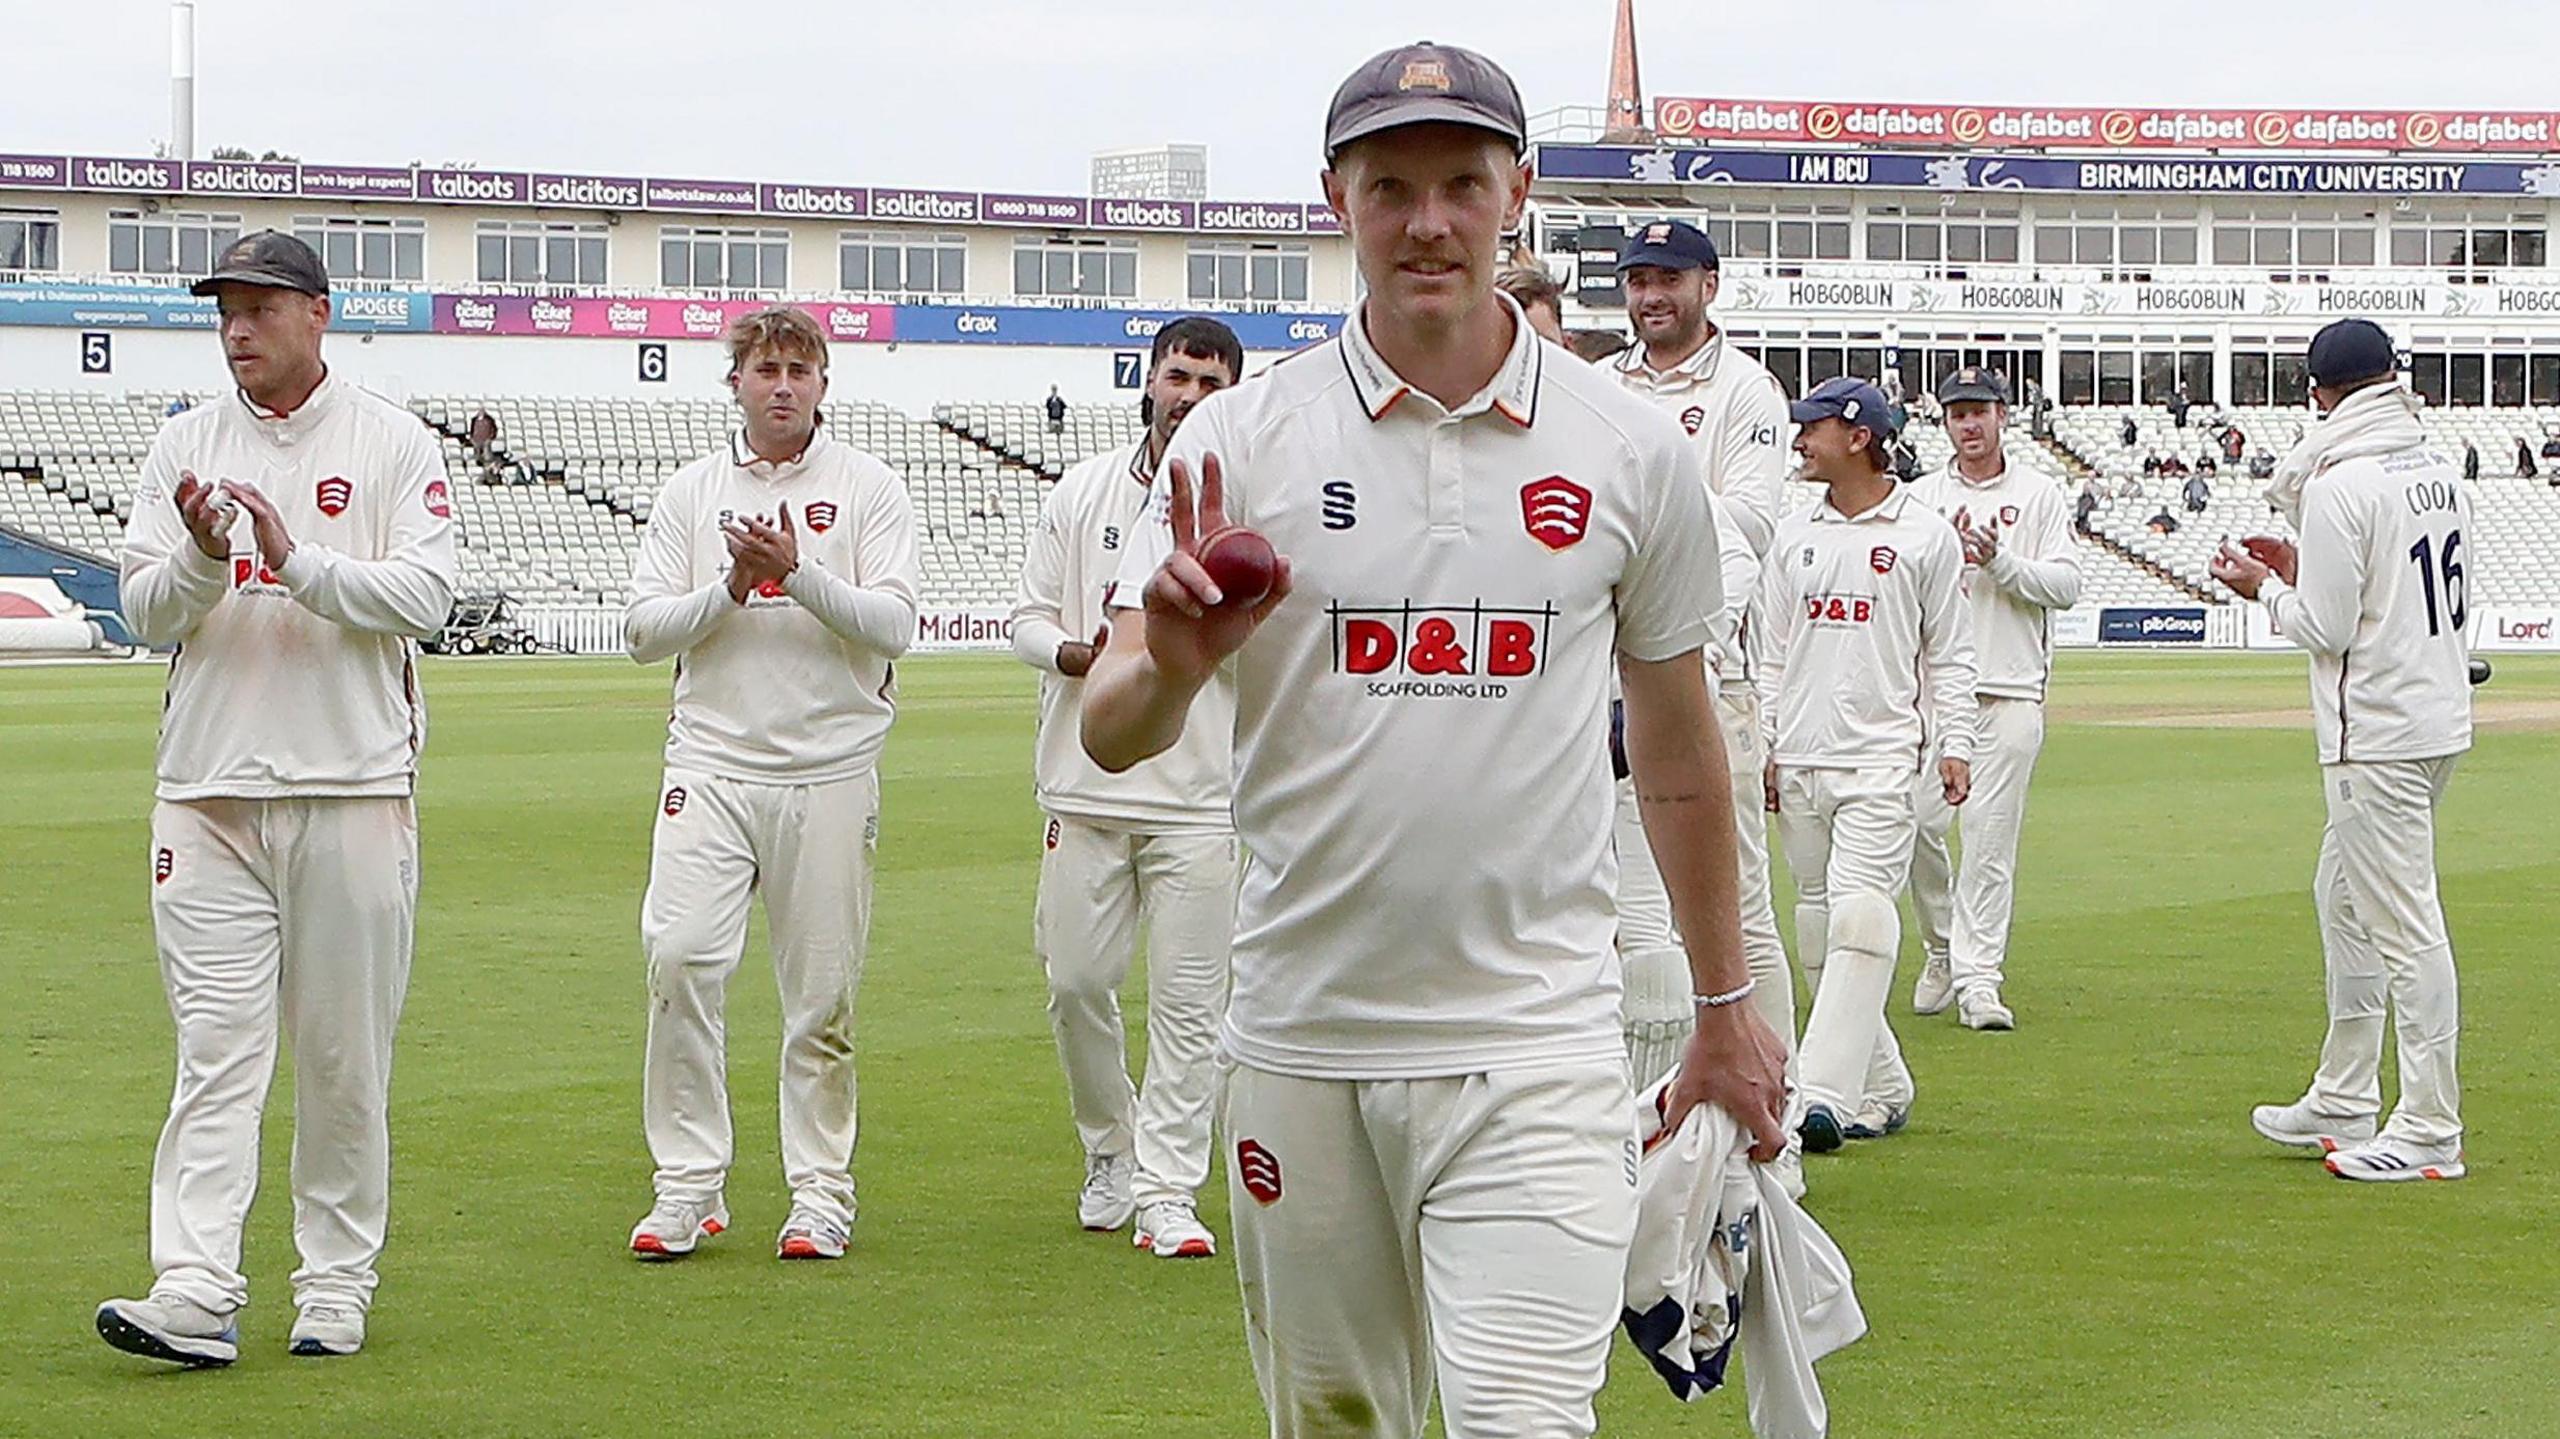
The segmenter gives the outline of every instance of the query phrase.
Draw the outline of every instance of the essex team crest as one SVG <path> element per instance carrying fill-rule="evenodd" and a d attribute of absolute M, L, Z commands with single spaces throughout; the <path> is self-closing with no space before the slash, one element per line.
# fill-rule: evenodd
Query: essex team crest
<path fill-rule="evenodd" d="M 817 533 L 823 533 L 835 525 L 839 512 L 837 505 L 827 501 L 814 501 L 805 506 L 804 515 L 811 530 Z"/>
<path fill-rule="evenodd" d="M 1523 522 L 1528 534 L 1552 551 L 1561 551 L 1580 541 L 1587 532 L 1593 496 L 1589 490 L 1558 474 L 1535 481 L 1521 488 Z"/>
<path fill-rule="evenodd" d="M 1893 570 L 1897 561 L 1896 551 L 1889 546 L 1876 546 L 1871 550 L 1870 559 L 1871 568 L 1878 576 L 1889 575 Z"/>
<path fill-rule="evenodd" d="M 335 518 L 343 514 L 350 504 L 352 496 L 352 485 L 345 477 L 333 476 L 322 480 L 317 484 L 316 499 L 318 507 L 325 516 Z"/>

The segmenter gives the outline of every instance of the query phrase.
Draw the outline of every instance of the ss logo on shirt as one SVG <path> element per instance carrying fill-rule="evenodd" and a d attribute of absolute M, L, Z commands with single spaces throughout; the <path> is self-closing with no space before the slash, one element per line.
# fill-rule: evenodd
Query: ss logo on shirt
<path fill-rule="evenodd" d="M 1120 546 L 1120 529 L 1115 525 L 1105 527 L 1102 536 L 1101 545 L 1104 550 L 1117 550 Z"/>
<path fill-rule="evenodd" d="M 1336 479 L 1327 482 L 1321 487 L 1323 528 L 1330 531 L 1344 531 L 1356 526 L 1356 488 L 1348 479 Z"/>

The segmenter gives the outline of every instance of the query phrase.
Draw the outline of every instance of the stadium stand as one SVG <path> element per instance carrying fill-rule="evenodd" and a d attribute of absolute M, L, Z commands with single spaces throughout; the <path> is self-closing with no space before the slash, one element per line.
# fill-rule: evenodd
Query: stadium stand
<path fill-rule="evenodd" d="M 679 466 L 726 443 L 734 410 L 722 399 L 642 400 L 455 394 L 414 398 L 410 407 L 443 437 L 463 537 L 462 590 L 534 605 L 619 605 L 641 529 L 664 482 Z M 1010 602 L 1028 535 L 1049 487 L 1070 464 L 1142 433 L 1135 406 L 1079 406 L 1053 436 L 1037 403 L 950 403 L 921 419 L 876 402 L 831 403 L 827 421 L 836 436 L 878 455 L 906 478 L 923 524 L 926 601 L 940 607 L 1001 608 Z M 2192 462 L 2224 419 L 2239 426 L 2255 450 L 2283 451 L 2308 413 L 2292 409 L 2233 409 L 2177 429 L 2165 408 L 2110 406 L 2055 411 L 2055 436 L 2033 455 L 2074 496 L 2083 476 L 2096 475 L 2106 493 L 2082 550 L 2087 604 L 2171 605 L 2232 599 L 2206 569 L 2221 538 L 2279 530 L 2243 464 L 2207 477 L 2212 496 L 2201 514 L 2184 509 L 2181 478 L 2141 476 L 2142 457 L 2175 453 Z M 113 564 L 143 457 L 176 396 L 168 393 L 0 392 L 0 525 Z M 2560 410 L 2429 411 L 2429 430 L 2455 454 L 2467 439 L 2481 450 L 2476 595 L 2482 603 L 2542 602 L 2560 587 L 2560 489 L 2511 476 L 2519 438 L 2535 447 L 2560 426 Z M 500 426 L 488 467 L 475 463 L 465 436 L 472 417 L 485 410 Z M 1908 433 L 1924 467 L 1945 463 L 1949 443 L 1937 428 L 1915 424 Z M 2172 534 L 2152 533 L 2147 522 L 2164 507 L 2179 525 Z M 1813 487 L 1794 484 L 1789 505 L 1812 504 Z M 2131 418 L 2138 443 L 2124 446 L 2121 427 Z"/>

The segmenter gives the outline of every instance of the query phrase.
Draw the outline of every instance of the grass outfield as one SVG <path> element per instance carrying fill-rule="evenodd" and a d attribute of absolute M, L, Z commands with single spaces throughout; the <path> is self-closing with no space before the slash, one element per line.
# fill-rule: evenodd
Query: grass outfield
<path fill-rule="evenodd" d="M 668 681 L 616 662 L 429 662 L 434 725 L 424 790 L 425 899 L 396 1078 L 394 1228 L 368 1352 L 350 1361 L 288 1359 L 287 1090 L 278 1086 L 263 1199 L 251 1218 L 241 1364 L 190 1376 L 109 1352 L 90 1327 L 96 1301 L 147 1286 L 147 1172 L 173 1065 L 144 892 L 156 667 L 0 669 L 0 1088 L 1 1434 L 724 1434 L 1240 1436 L 1262 1432 L 1229 1265 L 1156 1263 L 1072 1225 L 1079 1166 L 1028 944 L 1038 828 L 1030 798 L 1031 678 L 1009 660 L 952 657 L 906 667 L 906 708 L 890 747 L 876 927 L 861 1011 L 863 1218 L 845 1264 L 778 1266 L 769 1247 L 785 1206 L 774 1143 L 775 1001 L 757 936 L 731 1006 L 741 1163 L 729 1193 L 737 1228 L 687 1264 L 640 1267 L 621 1248 L 649 1193 L 637 1108 L 643 986 L 636 934 Z M 2549 1018 L 2560 1011 L 2560 974 L 2550 962 L 2560 664 L 2502 658 L 2486 728 L 2443 813 L 2440 865 L 2464 974 L 2471 1179 L 2458 1185 L 2352 1188 L 2254 1138 L 2247 1106 L 2297 1094 L 2319 1038 L 2321 980 L 2307 892 L 2320 812 L 2299 659 L 2075 654 L 2066 660 L 2030 822 L 2012 970 L 2020 1032 L 1987 1037 L 1907 1015 L 1908 959 L 1894 1005 L 1922 1096 L 1906 1135 L 1811 1164 L 1814 1207 L 1855 1263 L 1873 1333 L 1822 1369 L 1841 1436 L 2510 1436 L 2560 1433 L 2560 1255 L 2547 1240 L 2560 1192 Z M 1680 1409 L 1622 1347 L 1602 1412 L 1610 1435 L 1744 1435 L 1738 1391 Z M 1225 1234 L 1222 1182 L 1205 1211 Z"/>

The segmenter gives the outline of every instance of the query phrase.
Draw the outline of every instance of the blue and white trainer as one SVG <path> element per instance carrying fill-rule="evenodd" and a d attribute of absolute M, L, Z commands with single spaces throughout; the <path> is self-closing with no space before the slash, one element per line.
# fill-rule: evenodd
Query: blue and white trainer
<path fill-rule="evenodd" d="M 111 1299 L 101 1304 L 95 1318 L 98 1333 L 109 1345 L 124 1352 L 193 1367 L 214 1367 L 232 1364 L 238 1357 L 238 1331 L 233 1315 L 215 1313 L 183 1298 L 157 1294 L 141 1299 Z"/>

